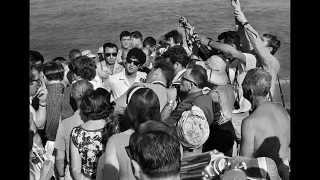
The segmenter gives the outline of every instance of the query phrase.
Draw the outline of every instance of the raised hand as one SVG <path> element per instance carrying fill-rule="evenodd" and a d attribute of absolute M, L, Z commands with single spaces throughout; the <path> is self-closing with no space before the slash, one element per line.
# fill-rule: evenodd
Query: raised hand
<path fill-rule="evenodd" d="M 246 22 L 247 22 L 247 20 L 244 14 L 241 10 L 234 10 L 234 14 L 237 20 L 242 24 Z"/>
<path fill-rule="evenodd" d="M 236 10 L 241 11 L 240 1 L 238 0 L 231 0 L 231 5 L 235 11 Z"/>
<path fill-rule="evenodd" d="M 46 88 L 43 86 L 42 85 L 39 89 L 37 95 L 38 93 L 37 97 L 39 98 L 39 102 L 41 103 L 45 103 L 46 101 L 47 96 L 48 92 Z"/>

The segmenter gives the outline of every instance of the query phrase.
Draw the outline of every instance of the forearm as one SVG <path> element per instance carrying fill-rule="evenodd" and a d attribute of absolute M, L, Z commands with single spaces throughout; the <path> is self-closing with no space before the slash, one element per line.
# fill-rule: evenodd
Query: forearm
<path fill-rule="evenodd" d="M 57 159 L 56 157 L 55 162 L 55 164 L 59 178 L 60 176 L 63 177 L 65 176 L 65 168 L 64 159 Z"/>
<path fill-rule="evenodd" d="M 73 178 L 74 176 L 74 180 L 82 180 L 83 175 L 82 174 L 80 169 L 72 169 L 71 173 L 72 173 Z"/>
<path fill-rule="evenodd" d="M 35 123 L 38 129 L 43 129 L 45 123 L 46 117 L 46 107 L 41 106 L 41 103 L 37 112 L 36 110 L 36 121 Z"/>
<path fill-rule="evenodd" d="M 245 61 L 245 57 L 242 52 L 239 51 L 235 48 L 230 45 L 218 42 L 212 41 L 212 40 L 208 42 L 208 46 L 210 46 L 211 47 L 219 50 L 225 54 L 229 55 L 233 58 L 237 58 L 238 59 L 243 63 L 245 64 L 246 63 Z"/>

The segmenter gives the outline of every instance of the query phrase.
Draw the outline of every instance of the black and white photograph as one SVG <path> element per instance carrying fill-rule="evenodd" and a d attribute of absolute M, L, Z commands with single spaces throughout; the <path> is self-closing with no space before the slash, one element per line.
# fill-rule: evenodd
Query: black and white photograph
<path fill-rule="evenodd" d="M 291 74 L 291 0 L 93 0 L 29 0 L 29 7 L 29 99 L 29 142 L 28 148 L 29 160 L 28 167 L 30 180 L 284 180 L 295 179 L 291 159 L 292 155 L 291 126 L 292 113 L 290 80 Z"/>

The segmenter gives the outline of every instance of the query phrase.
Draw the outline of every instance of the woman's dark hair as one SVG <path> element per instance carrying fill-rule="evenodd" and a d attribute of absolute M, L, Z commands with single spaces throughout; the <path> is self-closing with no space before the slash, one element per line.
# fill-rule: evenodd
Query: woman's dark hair
<path fill-rule="evenodd" d="M 158 97 L 152 89 L 144 87 L 140 88 L 141 89 L 136 90 L 133 93 L 130 99 L 125 112 L 125 116 L 126 120 L 130 122 L 130 127 L 136 130 L 139 126 L 141 124 L 149 120 L 161 121 L 160 107 L 160 103 Z M 128 96 L 132 93 L 128 92 Z M 132 91 L 136 88 L 134 88 L 130 90 Z"/>
<path fill-rule="evenodd" d="M 84 123 L 85 122 L 89 120 L 94 120 L 105 119 L 112 113 L 114 108 L 112 103 L 110 103 L 110 94 L 108 91 L 101 88 L 99 88 L 95 90 L 88 90 L 83 97 L 81 101 L 80 108 L 81 113 L 83 118 Z"/>
<path fill-rule="evenodd" d="M 41 61 L 42 64 L 44 62 L 44 58 L 42 54 L 39 52 L 34 50 L 30 50 L 29 53 L 29 62 L 32 64 L 37 63 L 35 62 Z"/>
<path fill-rule="evenodd" d="M 90 58 L 86 56 L 81 56 L 77 58 L 71 61 L 71 62 L 68 66 L 71 72 L 80 77 L 89 81 L 93 80 L 96 75 L 96 65 L 93 59 Z"/>

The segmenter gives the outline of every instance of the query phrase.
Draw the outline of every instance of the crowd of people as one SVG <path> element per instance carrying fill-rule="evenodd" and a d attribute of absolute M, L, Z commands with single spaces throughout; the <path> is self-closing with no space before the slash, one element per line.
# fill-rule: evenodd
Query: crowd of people
<path fill-rule="evenodd" d="M 229 157 L 243 157 L 252 158 L 269 157 L 276 164 L 278 177 L 282 179 L 289 179 L 290 165 L 290 115 L 281 103 L 272 101 L 280 67 L 280 63 L 274 55 L 280 46 L 280 41 L 272 34 L 259 34 L 247 20 L 237 0 L 231 0 L 231 5 L 235 18 L 236 29 L 220 33 L 216 40 L 196 33 L 194 28 L 184 16 L 178 20 L 183 30 L 173 29 L 157 40 L 152 36 L 144 38 L 140 31 L 124 31 L 120 33 L 120 47 L 112 42 L 105 42 L 95 54 L 89 50 L 71 49 L 67 58 L 60 56 L 46 61 L 40 51 L 30 50 L 29 54 L 30 68 L 29 84 L 30 94 L 30 179 L 45 180 L 54 178 L 67 180 L 98 179 L 117 179 L 126 180 L 130 179 L 153 180 L 180 179 L 181 162 L 184 158 L 210 151 L 216 150 Z M 242 125 L 237 127 L 234 122 L 239 117 Z"/>

